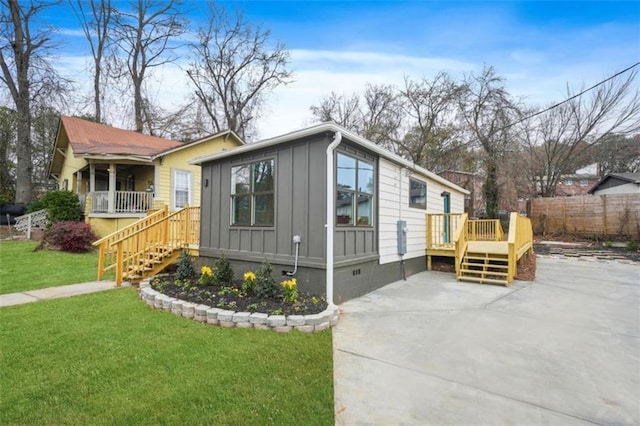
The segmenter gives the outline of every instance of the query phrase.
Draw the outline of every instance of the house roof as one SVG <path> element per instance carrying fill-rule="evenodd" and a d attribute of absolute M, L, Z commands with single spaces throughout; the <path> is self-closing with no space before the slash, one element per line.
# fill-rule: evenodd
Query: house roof
<path fill-rule="evenodd" d="M 61 116 L 61 126 L 66 133 L 76 155 L 126 155 L 146 157 L 152 157 L 163 152 L 184 146 L 183 143 L 162 138 L 139 133 L 85 120 L 80 118 L 65 116 Z"/>
<path fill-rule="evenodd" d="M 200 164 L 233 156 L 277 145 L 305 137 L 328 132 L 339 132 L 348 140 L 369 150 L 390 161 L 415 171 L 457 191 L 469 195 L 469 191 L 407 160 L 384 149 L 370 141 L 355 134 L 332 122 L 326 122 L 317 124 L 307 128 L 295 131 L 282 135 L 217 153 L 196 158 L 188 162 L 191 164 Z"/>
<path fill-rule="evenodd" d="M 595 191 L 607 181 L 613 179 L 621 181 L 625 183 L 633 183 L 640 186 L 640 173 L 610 173 L 606 175 L 588 191 L 588 194 L 592 194 Z"/>

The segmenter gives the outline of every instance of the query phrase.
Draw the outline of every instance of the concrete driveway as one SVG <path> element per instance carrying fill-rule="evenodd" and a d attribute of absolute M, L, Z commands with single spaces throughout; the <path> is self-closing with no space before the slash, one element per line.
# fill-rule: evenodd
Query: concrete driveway
<path fill-rule="evenodd" d="M 510 288 L 457 282 L 451 274 L 432 272 L 421 273 L 341 305 L 341 319 L 333 333 L 336 424 L 559 424 L 640 425 L 640 265 L 538 257 L 536 282 L 515 282 Z"/>

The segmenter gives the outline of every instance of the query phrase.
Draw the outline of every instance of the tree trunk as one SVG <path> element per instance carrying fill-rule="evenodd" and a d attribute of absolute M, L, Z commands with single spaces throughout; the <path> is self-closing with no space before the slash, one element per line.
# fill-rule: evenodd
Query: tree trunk
<path fill-rule="evenodd" d="M 488 218 L 494 219 L 498 219 L 499 193 L 499 188 L 497 180 L 497 167 L 495 159 L 489 158 L 486 162 L 486 176 L 484 188 L 484 192 L 486 205 L 486 213 Z"/>

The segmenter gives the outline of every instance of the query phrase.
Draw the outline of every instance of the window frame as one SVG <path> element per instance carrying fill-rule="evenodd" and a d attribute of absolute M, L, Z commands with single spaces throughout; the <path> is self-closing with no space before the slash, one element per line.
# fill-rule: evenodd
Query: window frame
<path fill-rule="evenodd" d="M 276 219 L 276 188 L 276 163 L 275 158 L 271 157 L 235 165 L 232 165 L 230 169 L 231 178 L 230 205 L 230 226 L 234 227 L 269 228 L 275 227 Z M 265 163 L 271 162 L 271 170 L 272 186 L 270 190 L 255 191 L 255 166 L 260 163 Z M 272 213 L 272 221 L 270 224 L 264 223 L 256 223 L 256 198 L 271 195 Z M 244 167 L 249 167 L 249 188 L 248 192 L 242 192 L 236 193 L 234 185 L 234 170 Z M 244 197 L 248 198 L 249 222 L 235 223 L 235 200 L 239 197 Z"/>
<path fill-rule="evenodd" d="M 427 182 L 421 180 L 413 177 L 409 177 L 409 185 L 408 196 L 409 194 L 408 207 L 421 210 L 427 210 Z M 418 204 L 412 203 L 411 187 L 412 181 L 413 181 L 424 186 L 424 206 Z"/>
<path fill-rule="evenodd" d="M 376 166 L 375 161 L 363 158 L 343 152 L 336 152 L 334 171 L 335 175 L 334 205 L 334 222 L 337 227 L 347 227 L 370 228 L 374 228 L 374 203 L 376 187 Z M 343 156 L 354 161 L 355 161 L 354 177 L 354 182 L 355 188 L 351 189 L 343 188 L 339 188 L 338 170 L 339 156 Z M 339 193 L 351 194 L 351 219 L 349 223 L 340 223 L 338 219 L 338 204 L 337 202 Z M 362 191 L 360 183 L 360 163 L 364 163 L 371 168 L 372 178 L 372 183 L 371 192 Z M 369 197 L 369 223 L 364 224 L 359 223 L 358 212 L 358 200 L 362 196 Z"/>
<path fill-rule="evenodd" d="M 192 205 L 193 187 L 193 172 L 189 170 L 179 169 L 172 169 L 172 184 L 171 188 L 172 206 L 173 210 L 183 209 L 185 205 Z M 187 175 L 187 200 L 184 206 L 178 206 L 177 202 L 177 198 L 176 194 L 178 190 L 177 185 L 177 177 L 178 173 L 183 173 Z M 183 188 L 179 190 L 184 191 Z"/>

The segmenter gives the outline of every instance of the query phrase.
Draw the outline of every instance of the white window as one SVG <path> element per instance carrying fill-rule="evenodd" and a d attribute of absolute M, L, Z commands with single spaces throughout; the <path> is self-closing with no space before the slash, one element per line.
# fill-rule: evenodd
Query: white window
<path fill-rule="evenodd" d="M 191 172 L 187 171 L 179 170 L 174 170 L 173 179 L 173 208 L 178 209 L 182 208 L 191 202 Z"/>

